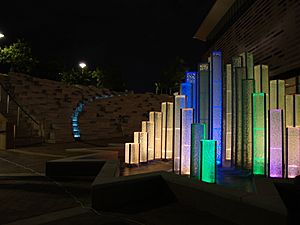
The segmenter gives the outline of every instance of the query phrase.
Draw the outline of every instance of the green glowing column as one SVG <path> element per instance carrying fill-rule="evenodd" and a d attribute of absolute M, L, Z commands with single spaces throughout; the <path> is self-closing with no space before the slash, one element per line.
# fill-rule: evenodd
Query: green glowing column
<path fill-rule="evenodd" d="M 226 134 L 225 141 L 225 161 L 231 161 L 232 149 L 232 66 L 231 64 L 227 64 L 226 67 L 226 114 L 225 112 L 226 118 L 226 129 L 225 136 Z"/>
<path fill-rule="evenodd" d="M 209 79 L 209 65 L 206 63 L 201 63 L 199 66 L 199 97 L 200 113 L 199 118 L 200 116 L 199 123 L 203 123 L 206 124 L 207 132 L 206 137 L 208 136 L 209 130 L 210 129 L 208 125 L 209 125 Z"/>
<path fill-rule="evenodd" d="M 300 94 L 297 94 L 294 96 L 295 100 L 295 125 L 296 127 L 300 127 Z"/>
<path fill-rule="evenodd" d="M 205 124 L 193 123 L 191 127 L 192 134 L 191 135 L 192 140 L 191 141 L 191 161 L 190 176 L 199 180 L 200 180 L 201 157 L 200 146 L 200 141 L 206 139 L 206 126 Z"/>
<path fill-rule="evenodd" d="M 252 94 L 254 91 L 254 80 L 252 79 L 242 80 L 242 87 L 243 91 L 242 92 L 242 154 L 243 152 L 242 159 L 242 167 L 246 169 L 251 169 L 252 167 Z"/>
<path fill-rule="evenodd" d="M 162 111 L 162 159 L 172 159 L 173 145 L 173 102 L 163 102 L 162 105 L 161 109 Z"/>
<path fill-rule="evenodd" d="M 201 145 L 200 143 L 201 149 L 201 180 L 205 182 L 212 183 L 216 183 L 216 146 L 217 144 L 215 140 L 201 140 Z"/>
<path fill-rule="evenodd" d="M 266 164 L 267 160 L 266 156 L 267 148 L 266 129 L 267 131 L 266 124 L 266 113 L 267 115 L 266 106 L 266 94 L 264 93 L 253 93 L 252 97 L 253 99 L 253 111 L 252 116 L 253 128 L 252 126 L 253 132 L 253 146 L 252 144 L 253 149 L 252 166 L 253 174 L 256 175 L 265 175 L 266 171 Z"/>
<path fill-rule="evenodd" d="M 254 68 L 255 89 L 255 92 L 258 93 L 265 93 L 266 97 L 266 112 L 270 111 L 269 110 L 269 94 L 270 90 L 269 85 L 269 70 L 267 65 L 256 65 Z M 266 140 L 269 140 L 268 139 L 269 135 L 269 131 L 270 130 L 266 129 Z M 266 113 L 266 124 L 268 124 L 268 113 Z M 267 141 L 266 145 L 266 149 L 268 149 L 268 146 L 269 142 Z M 266 151 L 266 158 L 268 158 L 268 151 Z"/>
<path fill-rule="evenodd" d="M 246 77 L 246 68 L 236 68 L 236 111 L 236 135 L 235 154 L 236 158 L 235 159 L 235 166 L 241 168 L 243 163 L 242 157 L 243 157 L 242 135 L 243 125 L 242 120 L 243 118 L 242 113 L 243 107 L 242 96 L 243 98 L 242 81 L 247 78 Z"/>
<path fill-rule="evenodd" d="M 282 116 L 283 116 L 282 120 L 284 129 L 283 130 L 283 156 L 284 168 L 286 168 L 286 147 L 285 149 L 286 143 L 286 128 L 285 130 L 286 125 L 285 120 L 286 122 L 286 110 L 285 105 L 286 107 L 285 99 L 286 101 L 285 94 L 285 81 L 283 80 L 271 80 L 270 83 L 270 110 L 273 109 L 282 109 Z"/>
<path fill-rule="evenodd" d="M 237 77 L 236 68 L 242 67 L 241 66 L 242 62 L 241 61 L 241 57 L 233 57 L 232 60 L 232 74 L 231 72 L 232 78 L 232 114 L 231 121 L 232 127 L 231 132 L 232 132 L 231 136 L 232 138 L 231 145 L 232 151 L 231 156 L 232 154 L 232 161 L 231 159 L 232 166 L 235 166 L 236 162 L 236 154 L 235 150 L 237 147 L 237 111 L 237 87 L 236 89 L 237 83 L 236 85 Z"/>

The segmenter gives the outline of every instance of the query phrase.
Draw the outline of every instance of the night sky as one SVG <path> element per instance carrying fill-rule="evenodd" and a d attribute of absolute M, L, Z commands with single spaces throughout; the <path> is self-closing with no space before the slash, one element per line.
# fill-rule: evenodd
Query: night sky
<path fill-rule="evenodd" d="M 185 60 L 191 69 L 195 69 L 201 55 L 206 49 L 205 44 L 193 38 L 194 34 L 209 10 L 215 1 L 211 0 L 143 0 L 69 1 L 58 0 L 46 1 L 21 1 L 6 1 L 7 3 L 1 3 L 0 26 L 0 31 L 6 35 L 5 40 L 1 40 L 1 45 L 9 44 L 19 38 L 24 38 L 32 47 L 33 52 L 40 62 L 39 70 L 41 74 L 47 70 L 43 65 L 52 62 L 58 62 L 68 69 L 77 66 L 79 61 L 84 60 L 90 68 L 110 66 L 118 69 L 123 77 L 129 90 L 142 91 L 154 91 L 154 82 L 158 80 L 163 70 L 179 56 Z"/>

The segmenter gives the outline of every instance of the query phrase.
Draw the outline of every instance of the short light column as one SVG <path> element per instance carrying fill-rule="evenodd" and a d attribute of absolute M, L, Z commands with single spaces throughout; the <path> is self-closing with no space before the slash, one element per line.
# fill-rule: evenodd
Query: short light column
<path fill-rule="evenodd" d="M 129 165 L 127 166 L 138 165 L 139 163 L 139 144 L 137 143 L 125 143 L 125 164 Z"/>
<path fill-rule="evenodd" d="M 148 161 L 150 161 L 154 160 L 154 123 L 150 121 L 142 121 L 142 132 L 146 132 L 148 135 L 147 134 L 148 146 L 148 151 L 147 149 L 148 155 Z"/>
<path fill-rule="evenodd" d="M 139 143 L 139 162 L 142 163 L 146 163 L 148 158 L 147 156 L 148 152 L 147 132 L 134 132 L 134 143 Z"/>
<path fill-rule="evenodd" d="M 216 183 L 216 156 L 217 144 L 215 140 L 201 140 L 201 180 L 208 183 Z"/>

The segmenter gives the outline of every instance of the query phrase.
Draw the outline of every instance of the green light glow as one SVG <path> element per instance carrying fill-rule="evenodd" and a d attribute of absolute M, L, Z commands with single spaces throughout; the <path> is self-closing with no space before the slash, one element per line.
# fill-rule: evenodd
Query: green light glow
<path fill-rule="evenodd" d="M 265 173 L 265 162 L 266 156 L 265 158 L 266 150 L 266 116 L 266 97 L 265 93 L 253 93 L 252 98 L 253 96 L 253 115 L 252 113 L 253 119 L 253 159 L 252 157 L 253 165 L 253 174 L 256 175 L 264 175 Z"/>
<path fill-rule="evenodd" d="M 201 180 L 205 182 L 211 183 L 215 183 L 216 181 L 216 141 L 214 140 L 201 140 Z"/>

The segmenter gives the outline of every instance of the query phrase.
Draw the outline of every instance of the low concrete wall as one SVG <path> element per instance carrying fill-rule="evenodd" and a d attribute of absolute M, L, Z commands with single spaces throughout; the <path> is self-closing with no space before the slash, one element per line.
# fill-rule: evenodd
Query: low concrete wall
<path fill-rule="evenodd" d="M 270 188 L 272 195 L 265 195 L 261 193 L 250 193 L 222 187 L 218 185 L 205 183 L 166 172 L 156 172 L 156 173 L 133 175 L 135 176 L 104 179 L 93 183 L 92 188 L 92 205 L 96 210 L 119 211 L 123 208 L 129 208 L 135 205 L 135 208 L 142 207 L 146 204 L 151 204 L 155 201 L 165 199 L 165 203 L 173 201 L 177 201 L 185 207 L 208 212 L 216 216 L 233 222 L 237 224 L 254 225 L 262 225 L 269 224 L 282 225 L 287 224 L 287 211 L 285 206 L 279 196 L 274 190 L 272 184 L 265 185 L 264 181 L 259 181 L 262 183 L 257 185 L 260 190 L 264 184 L 266 188 Z M 155 207 L 159 207 L 158 203 Z M 264 190 L 268 193 L 267 189 Z"/>

